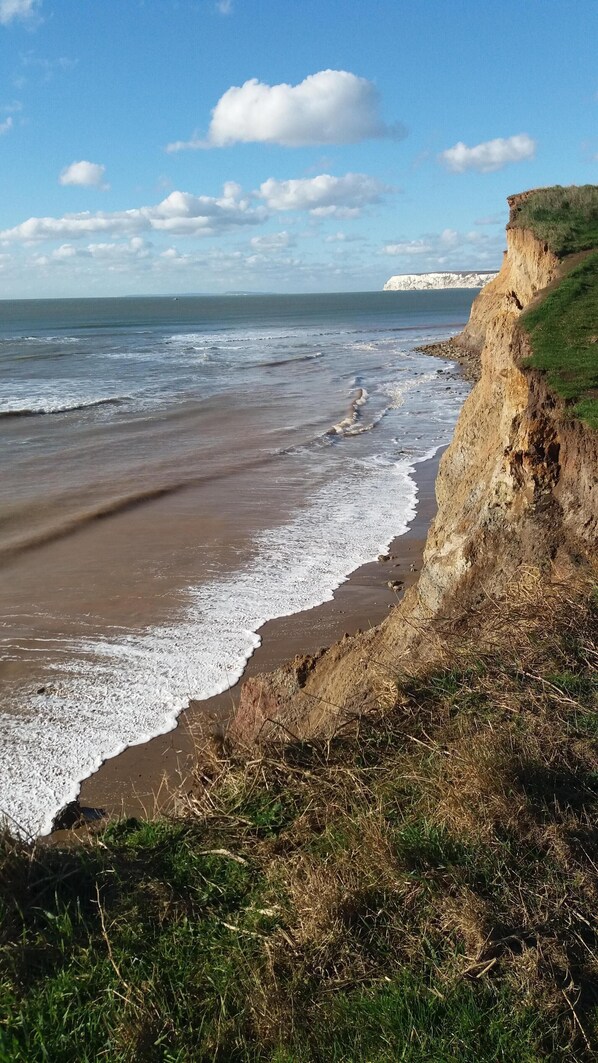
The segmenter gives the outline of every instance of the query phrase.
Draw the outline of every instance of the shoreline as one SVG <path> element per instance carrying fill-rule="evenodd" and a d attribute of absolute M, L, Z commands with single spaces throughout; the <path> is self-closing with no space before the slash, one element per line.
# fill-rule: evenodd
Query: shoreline
<path fill-rule="evenodd" d="M 175 728 L 146 742 L 130 746 L 120 754 L 104 762 L 96 772 L 81 783 L 78 800 L 82 808 L 103 809 L 108 815 L 145 816 L 167 811 L 174 795 L 197 759 L 198 748 L 216 733 L 221 733 L 234 710 L 242 683 L 252 675 L 273 670 L 296 655 L 312 653 L 337 641 L 346 633 L 351 635 L 380 623 L 409 587 L 417 581 L 428 530 L 436 511 L 435 484 L 439 461 L 446 447 L 442 446 L 434 457 L 415 465 L 413 476 L 417 489 L 416 513 L 407 530 L 393 540 L 388 551 L 390 560 L 369 562 L 356 569 L 335 591 L 332 599 L 310 609 L 268 621 L 259 631 L 261 643 L 250 659 L 240 680 L 223 693 L 206 700 L 192 702 L 179 716 Z M 392 590 L 387 584 L 393 581 L 403 581 L 400 591 Z"/>
<path fill-rule="evenodd" d="M 459 364 L 464 378 L 474 384 L 481 378 L 481 362 L 479 352 L 458 342 L 460 333 L 447 339 L 415 347 L 416 351 L 438 358 Z"/>

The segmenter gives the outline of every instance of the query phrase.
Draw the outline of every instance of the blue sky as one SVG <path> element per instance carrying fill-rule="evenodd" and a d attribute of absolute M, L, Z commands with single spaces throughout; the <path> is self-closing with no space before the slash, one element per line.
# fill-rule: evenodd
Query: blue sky
<path fill-rule="evenodd" d="M 8 298 L 230 291 L 314 291 L 379 289 L 390 274 L 441 269 L 493 269 L 501 263 L 507 194 L 543 184 L 598 183 L 598 0 L 141 0 L 0 0 L 0 152 L 3 194 L 0 199 L 0 297 Z"/>

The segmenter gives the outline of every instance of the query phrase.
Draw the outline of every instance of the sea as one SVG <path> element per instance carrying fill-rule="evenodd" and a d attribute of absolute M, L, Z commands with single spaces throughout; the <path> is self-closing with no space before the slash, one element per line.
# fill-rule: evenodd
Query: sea
<path fill-rule="evenodd" d="M 258 644 L 263 623 L 320 605 L 359 566 L 376 558 L 411 523 L 417 508 L 416 467 L 448 443 L 468 386 L 454 366 L 414 349 L 457 332 L 466 321 L 475 291 L 452 290 L 344 294 L 0 301 L 0 817 L 15 831 L 32 836 L 49 832 L 57 810 L 76 797 L 81 781 L 125 748 L 172 729 L 188 702 L 206 699 L 235 685 Z"/>

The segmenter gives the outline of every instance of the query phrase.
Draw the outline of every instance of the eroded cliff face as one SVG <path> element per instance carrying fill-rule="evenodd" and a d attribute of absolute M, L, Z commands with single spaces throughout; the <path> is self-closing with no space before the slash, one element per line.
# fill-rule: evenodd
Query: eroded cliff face
<path fill-rule="evenodd" d="M 507 229 L 507 247 L 500 272 L 484 289 L 484 299 L 477 298 L 472 307 L 469 321 L 460 338 L 461 345 L 480 351 L 484 345 L 487 328 L 496 326 L 510 310 L 517 316 L 530 302 L 536 293 L 546 287 L 557 275 L 559 268 L 559 261 L 546 245 L 540 243 L 529 231 L 509 225 Z M 525 198 L 524 194 L 508 198 L 511 212 L 517 209 L 519 202 Z"/>
<path fill-rule="evenodd" d="M 475 622 L 475 612 L 490 598 L 498 598 L 523 565 L 543 569 L 547 580 L 566 571 L 571 559 L 595 555 L 598 532 L 598 434 L 564 416 L 562 404 L 547 389 L 541 376 L 522 367 L 529 347 L 518 318 L 538 292 L 558 277 L 559 260 L 528 231 L 508 226 L 506 252 L 500 273 L 478 295 L 460 342 L 469 348 L 481 349 L 481 378 L 464 404 L 452 443 L 443 456 L 437 481 L 438 512 L 428 536 L 420 579 L 401 603 L 378 628 L 353 638 L 346 638 L 315 658 L 299 658 L 273 673 L 248 680 L 243 686 L 239 706 L 230 728 L 230 737 L 244 742 L 333 732 L 345 718 L 381 703 L 397 674 L 441 655 L 448 630 Z M 512 197 L 508 202 L 514 211 L 521 197 Z"/>

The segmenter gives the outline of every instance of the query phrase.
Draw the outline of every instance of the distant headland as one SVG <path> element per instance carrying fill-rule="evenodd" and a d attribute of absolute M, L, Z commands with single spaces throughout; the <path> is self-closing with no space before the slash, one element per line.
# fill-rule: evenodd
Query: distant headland
<path fill-rule="evenodd" d="M 457 271 L 453 272 L 432 272 L 428 273 L 393 275 L 384 285 L 383 291 L 398 291 L 433 290 L 455 288 L 481 288 L 497 275 L 497 271 Z"/>

